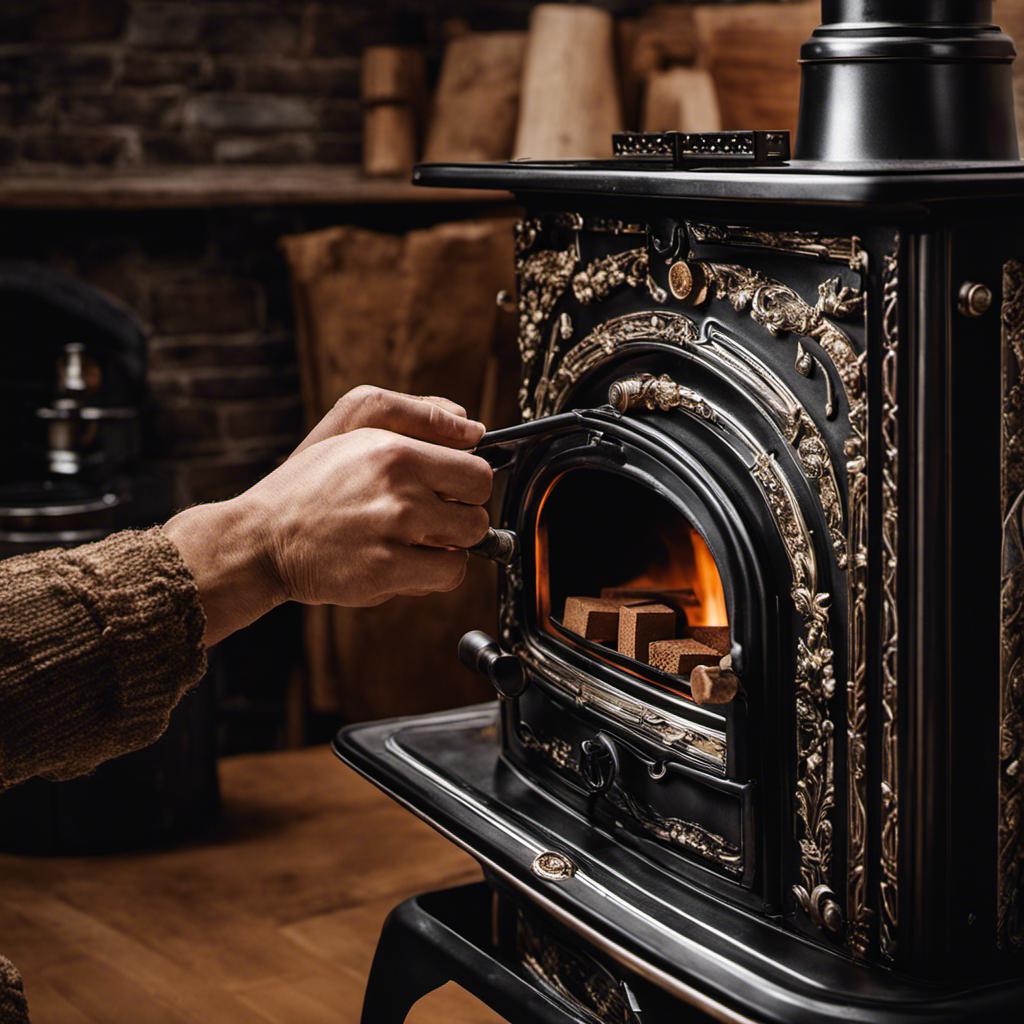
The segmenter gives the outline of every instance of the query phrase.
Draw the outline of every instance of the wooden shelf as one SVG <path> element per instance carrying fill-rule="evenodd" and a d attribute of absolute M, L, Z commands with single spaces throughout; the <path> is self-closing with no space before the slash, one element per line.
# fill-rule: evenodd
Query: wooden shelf
<path fill-rule="evenodd" d="M 352 167 L 252 166 L 242 168 L 230 167 L 188 168 L 127 174 L 85 172 L 74 174 L 0 177 L 0 209 L 140 209 L 272 205 L 337 205 L 510 202 L 512 198 L 508 192 L 420 187 L 403 180 L 364 177 Z"/>

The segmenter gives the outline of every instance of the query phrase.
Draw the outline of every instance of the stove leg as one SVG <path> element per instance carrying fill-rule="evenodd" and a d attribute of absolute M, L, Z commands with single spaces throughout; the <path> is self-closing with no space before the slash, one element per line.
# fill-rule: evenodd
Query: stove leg
<path fill-rule="evenodd" d="M 417 933 L 415 921 L 410 919 L 406 901 L 391 911 L 383 927 L 367 982 L 360 1024 L 403 1024 L 413 1005 L 421 998 L 451 980 L 448 965 L 434 955 L 423 937 Z"/>
<path fill-rule="evenodd" d="M 390 913 L 384 924 L 367 984 L 360 1024 L 403 1024 L 416 1001 L 451 980 L 504 1017 L 511 1024 L 580 1024 L 580 1018 L 565 1009 L 499 959 L 486 940 L 491 891 L 484 882 L 407 899 Z"/>

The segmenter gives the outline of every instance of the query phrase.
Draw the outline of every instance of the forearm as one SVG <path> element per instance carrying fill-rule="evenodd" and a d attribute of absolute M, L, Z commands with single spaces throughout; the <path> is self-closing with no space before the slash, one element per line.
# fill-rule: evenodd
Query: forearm
<path fill-rule="evenodd" d="M 180 512 L 165 524 L 164 532 L 177 548 L 195 580 L 206 618 L 204 645 L 209 648 L 233 632 L 248 625 L 284 600 L 267 556 L 264 540 L 265 519 L 255 498 L 248 492 L 232 500 L 193 507 Z"/>
<path fill-rule="evenodd" d="M 205 670 L 203 611 L 193 579 L 174 547 L 159 529 L 143 532 L 127 531 L 71 551 L 48 551 L 0 561 L 0 788 L 39 773 L 61 779 L 84 773 L 102 761 L 153 742 L 164 731 L 172 707 Z"/>

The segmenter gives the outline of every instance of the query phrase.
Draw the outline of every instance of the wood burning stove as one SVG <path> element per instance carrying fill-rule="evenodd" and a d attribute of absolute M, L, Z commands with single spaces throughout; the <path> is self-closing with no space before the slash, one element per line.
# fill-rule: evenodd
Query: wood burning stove
<path fill-rule="evenodd" d="M 492 677 L 503 699 L 495 706 L 346 729 L 335 742 L 338 754 L 478 858 L 495 897 L 490 933 L 477 939 L 457 926 L 484 897 L 460 891 L 446 909 L 416 905 L 421 937 L 436 925 L 466 962 L 484 956 L 494 989 L 542 994 L 574 1020 L 679 1021 L 688 1003 L 727 1021 L 1005 1021 L 1024 1006 L 1024 770 L 1023 623 L 1024 172 L 1005 120 L 1011 43 L 990 25 L 991 3 L 945 3 L 908 25 L 902 3 L 825 1 L 825 24 L 805 50 L 804 159 L 766 166 L 746 132 L 694 141 L 666 135 L 624 138 L 615 161 L 420 167 L 420 182 L 511 189 L 529 208 L 517 231 L 523 424 L 487 435 L 478 451 L 509 477 L 500 527 L 509 533 L 498 638 L 470 637 L 463 653 Z M 862 128 L 880 83 L 917 95 L 922 81 L 971 82 L 964 95 L 991 99 L 990 148 L 979 153 L 977 123 L 960 153 L 955 134 L 902 139 L 907 123 L 899 94 L 885 96 L 873 135 Z M 856 163 L 846 156 L 835 126 L 852 115 L 869 151 Z M 963 109 L 947 89 L 945 112 L 952 124 L 987 115 Z M 381 953 L 369 991 L 378 998 L 390 971 Z"/>

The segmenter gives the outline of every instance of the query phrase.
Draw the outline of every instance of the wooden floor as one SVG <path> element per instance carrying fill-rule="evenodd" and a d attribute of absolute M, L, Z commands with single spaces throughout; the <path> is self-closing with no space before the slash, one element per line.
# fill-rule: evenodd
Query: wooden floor
<path fill-rule="evenodd" d="M 0 855 L 0 950 L 21 968 L 34 1024 L 357 1024 L 365 980 L 383 919 L 393 906 L 411 894 L 478 879 L 476 863 L 339 763 L 326 748 L 237 757 L 221 762 L 225 820 L 201 842 L 161 852 L 91 858 L 32 858 Z M 416 1004 L 408 1024 L 498 1024 L 502 1019 L 455 986 L 447 986 Z"/>

